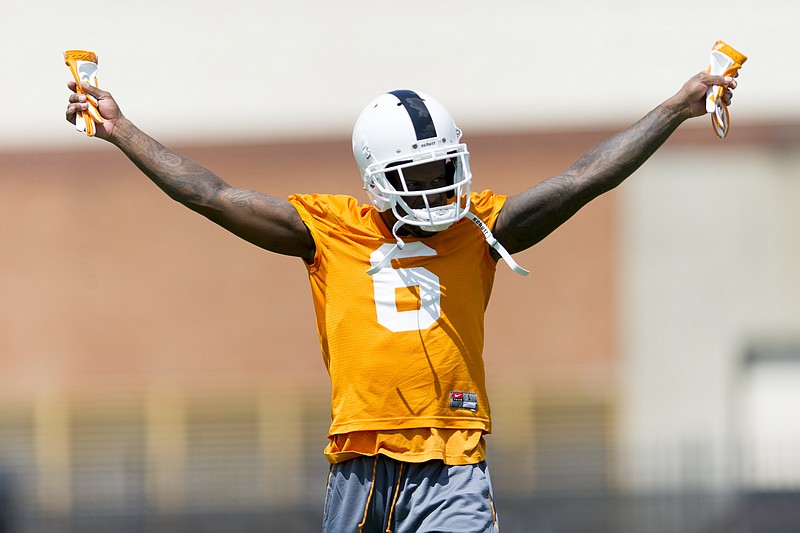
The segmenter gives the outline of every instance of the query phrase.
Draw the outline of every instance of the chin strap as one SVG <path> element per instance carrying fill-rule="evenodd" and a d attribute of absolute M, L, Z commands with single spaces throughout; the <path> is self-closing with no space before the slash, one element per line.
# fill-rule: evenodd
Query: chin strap
<path fill-rule="evenodd" d="M 468 211 L 464 216 L 475 223 L 482 232 L 488 245 L 498 253 L 514 272 L 523 276 L 528 276 L 530 272 L 518 265 L 504 247 L 495 238 L 486 224 L 479 217 Z M 395 245 L 381 260 L 381 261 L 365 272 L 371 276 L 375 274 L 383 268 L 389 265 L 391 261 L 404 246 L 404 242 L 397 234 L 399 229 L 404 223 L 398 220 L 393 227 L 392 232 L 397 241 Z"/>
<path fill-rule="evenodd" d="M 485 222 L 471 212 L 467 212 L 465 216 L 477 225 L 483 233 L 487 243 L 491 248 L 495 250 L 514 272 L 523 276 L 527 276 L 531 273 L 517 264 L 500 242 L 496 240 Z"/>

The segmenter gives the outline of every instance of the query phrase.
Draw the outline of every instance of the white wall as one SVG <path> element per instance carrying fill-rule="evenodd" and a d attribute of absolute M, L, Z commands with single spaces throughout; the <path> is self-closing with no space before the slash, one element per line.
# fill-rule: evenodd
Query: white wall
<path fill-rule="evenodd" d="M 629 446 L 627 461 L 647 469 L 665 458 L 644 456 L 660 449 L 680 454 L 695 445 L 701 457 L 683 457 L 705 468 L 705 481 L 730 481 L 724 477 L 737 475 L 728 461 L 737 447 L 755 436 L 742 434 L 744 388 L 741 380 L 742 360 L 748 350 L 761 343 L 799 342 L 800 338 L 800 212 L 796 207 L 800 194 L 800 158 L 794 145 L 788 150 L 725 152 L 724 156 L 691 148 L 669 148 L 657 154 L 621 190 L 623 209 L 621 220 L 622 266 L 619 273 L 622 308 L 622 330 L 623 438 Z"/>
<path fill-rule="evenodd" d="M 0 130 L 0 147 L 86 143 L 63 122 L 69 74 L 61 59 L 64 49 L 85 48 L 99 53 L 102 85 L 114 93 L 130 118 L 162 140 L 180 139 L 276 137 L 329 134 L 348 136 L 357 113 L 376 94 L 403 86 L 430 92 L 449 107 L 463 129 L 543 128 L 565 124 L 574 127 L 604 123 L 627 124 L 676 91 L 689 76 L 707 66 L 709 48 L 721 38 L 751 57 L 742 74 L 735 108 L 736 120 L 800 116 L 800 104 L 790 98 L 800 81 L 800 72 L 787 61 L 800 56 L 796 27 L 800 5 L 790 0 L 708 2 L 636 0 L 572 0 L 541 2 L 460 0 L 388 2 L 349 0 L 298 0 L 291 2 L 252 0 L 148 0 L 83 4 L 52 0 L 4 0 L 0 5 L 0 48 L 7 56 L 0 78 L 6 94 L 5 119 Z"/>

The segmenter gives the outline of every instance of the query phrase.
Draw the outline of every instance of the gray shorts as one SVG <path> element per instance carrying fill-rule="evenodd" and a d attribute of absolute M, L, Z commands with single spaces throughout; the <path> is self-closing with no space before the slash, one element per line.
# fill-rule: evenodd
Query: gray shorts
<path fill-rule="evenodd" d="M 449 466 L 440 461 L 417 463 L 402 462 L 381 455 L 356 458 L 331 466 L 327 489 L 323 519 L 323 533 L 442 533 L 449 532 L 494 533 L 499 531 L 494 508 L 492 487 L 486 462 L 462 466 Z"/>

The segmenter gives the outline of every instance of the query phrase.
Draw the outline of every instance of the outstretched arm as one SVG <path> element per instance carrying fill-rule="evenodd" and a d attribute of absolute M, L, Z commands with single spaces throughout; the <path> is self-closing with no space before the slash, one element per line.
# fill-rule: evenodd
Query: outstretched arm
<path fill-rule="evenodd" d="M 140 130 L 122 114 L 116 102 L 108 92 L 83 84 L 82 89 L 97 100 L 99 111 L 106 122 L 97 125 L 96 135 L 114 144 L 146 175 L 170 197 L 255 245 L 277 253 L 301 257 L 310 262 L 314 257 L 315 245 L 310 233 L 297 212 L 289 202 L 253 191 L 234 188 L 210 171 L 193 161 L 167 148 Z M 77 111 L 86 111 L 88 105 L 85 95 L 76 92 L 75 82 L 67 82 L 72 91 L 66 113 L 67 120 L 74 123 Z"/>
<path fill-rule="evenodd" d="M 737 81 L 701 72 L 686 82 L 679 92 L 661 104 L 632 126 L 590 149 L 563 173 L 549 178 L 508 199 L 499 216 L 493 233 L 510 253 L 520 252 L 538 243 L 590 201 L 620 184 L 647 160 L 686 119 L 706 114 L 705 101 L 707 89 L 714 84 L 726 87 L 723 98 L 728 105 Z"/>

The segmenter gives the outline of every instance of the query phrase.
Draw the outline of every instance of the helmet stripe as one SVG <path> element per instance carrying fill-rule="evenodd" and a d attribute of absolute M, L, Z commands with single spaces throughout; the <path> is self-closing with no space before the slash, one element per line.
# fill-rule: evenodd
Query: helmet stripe
<path fill-rule="evenodd" d="M 409 90 L 396 90 L 389 93 L 397 97 L 407 112 L 413 124 L 417 140 L 422 140 L 432 138 L 437 136 L 436 129 L 429 111 L 421 97 L 413 91 Z"/>

